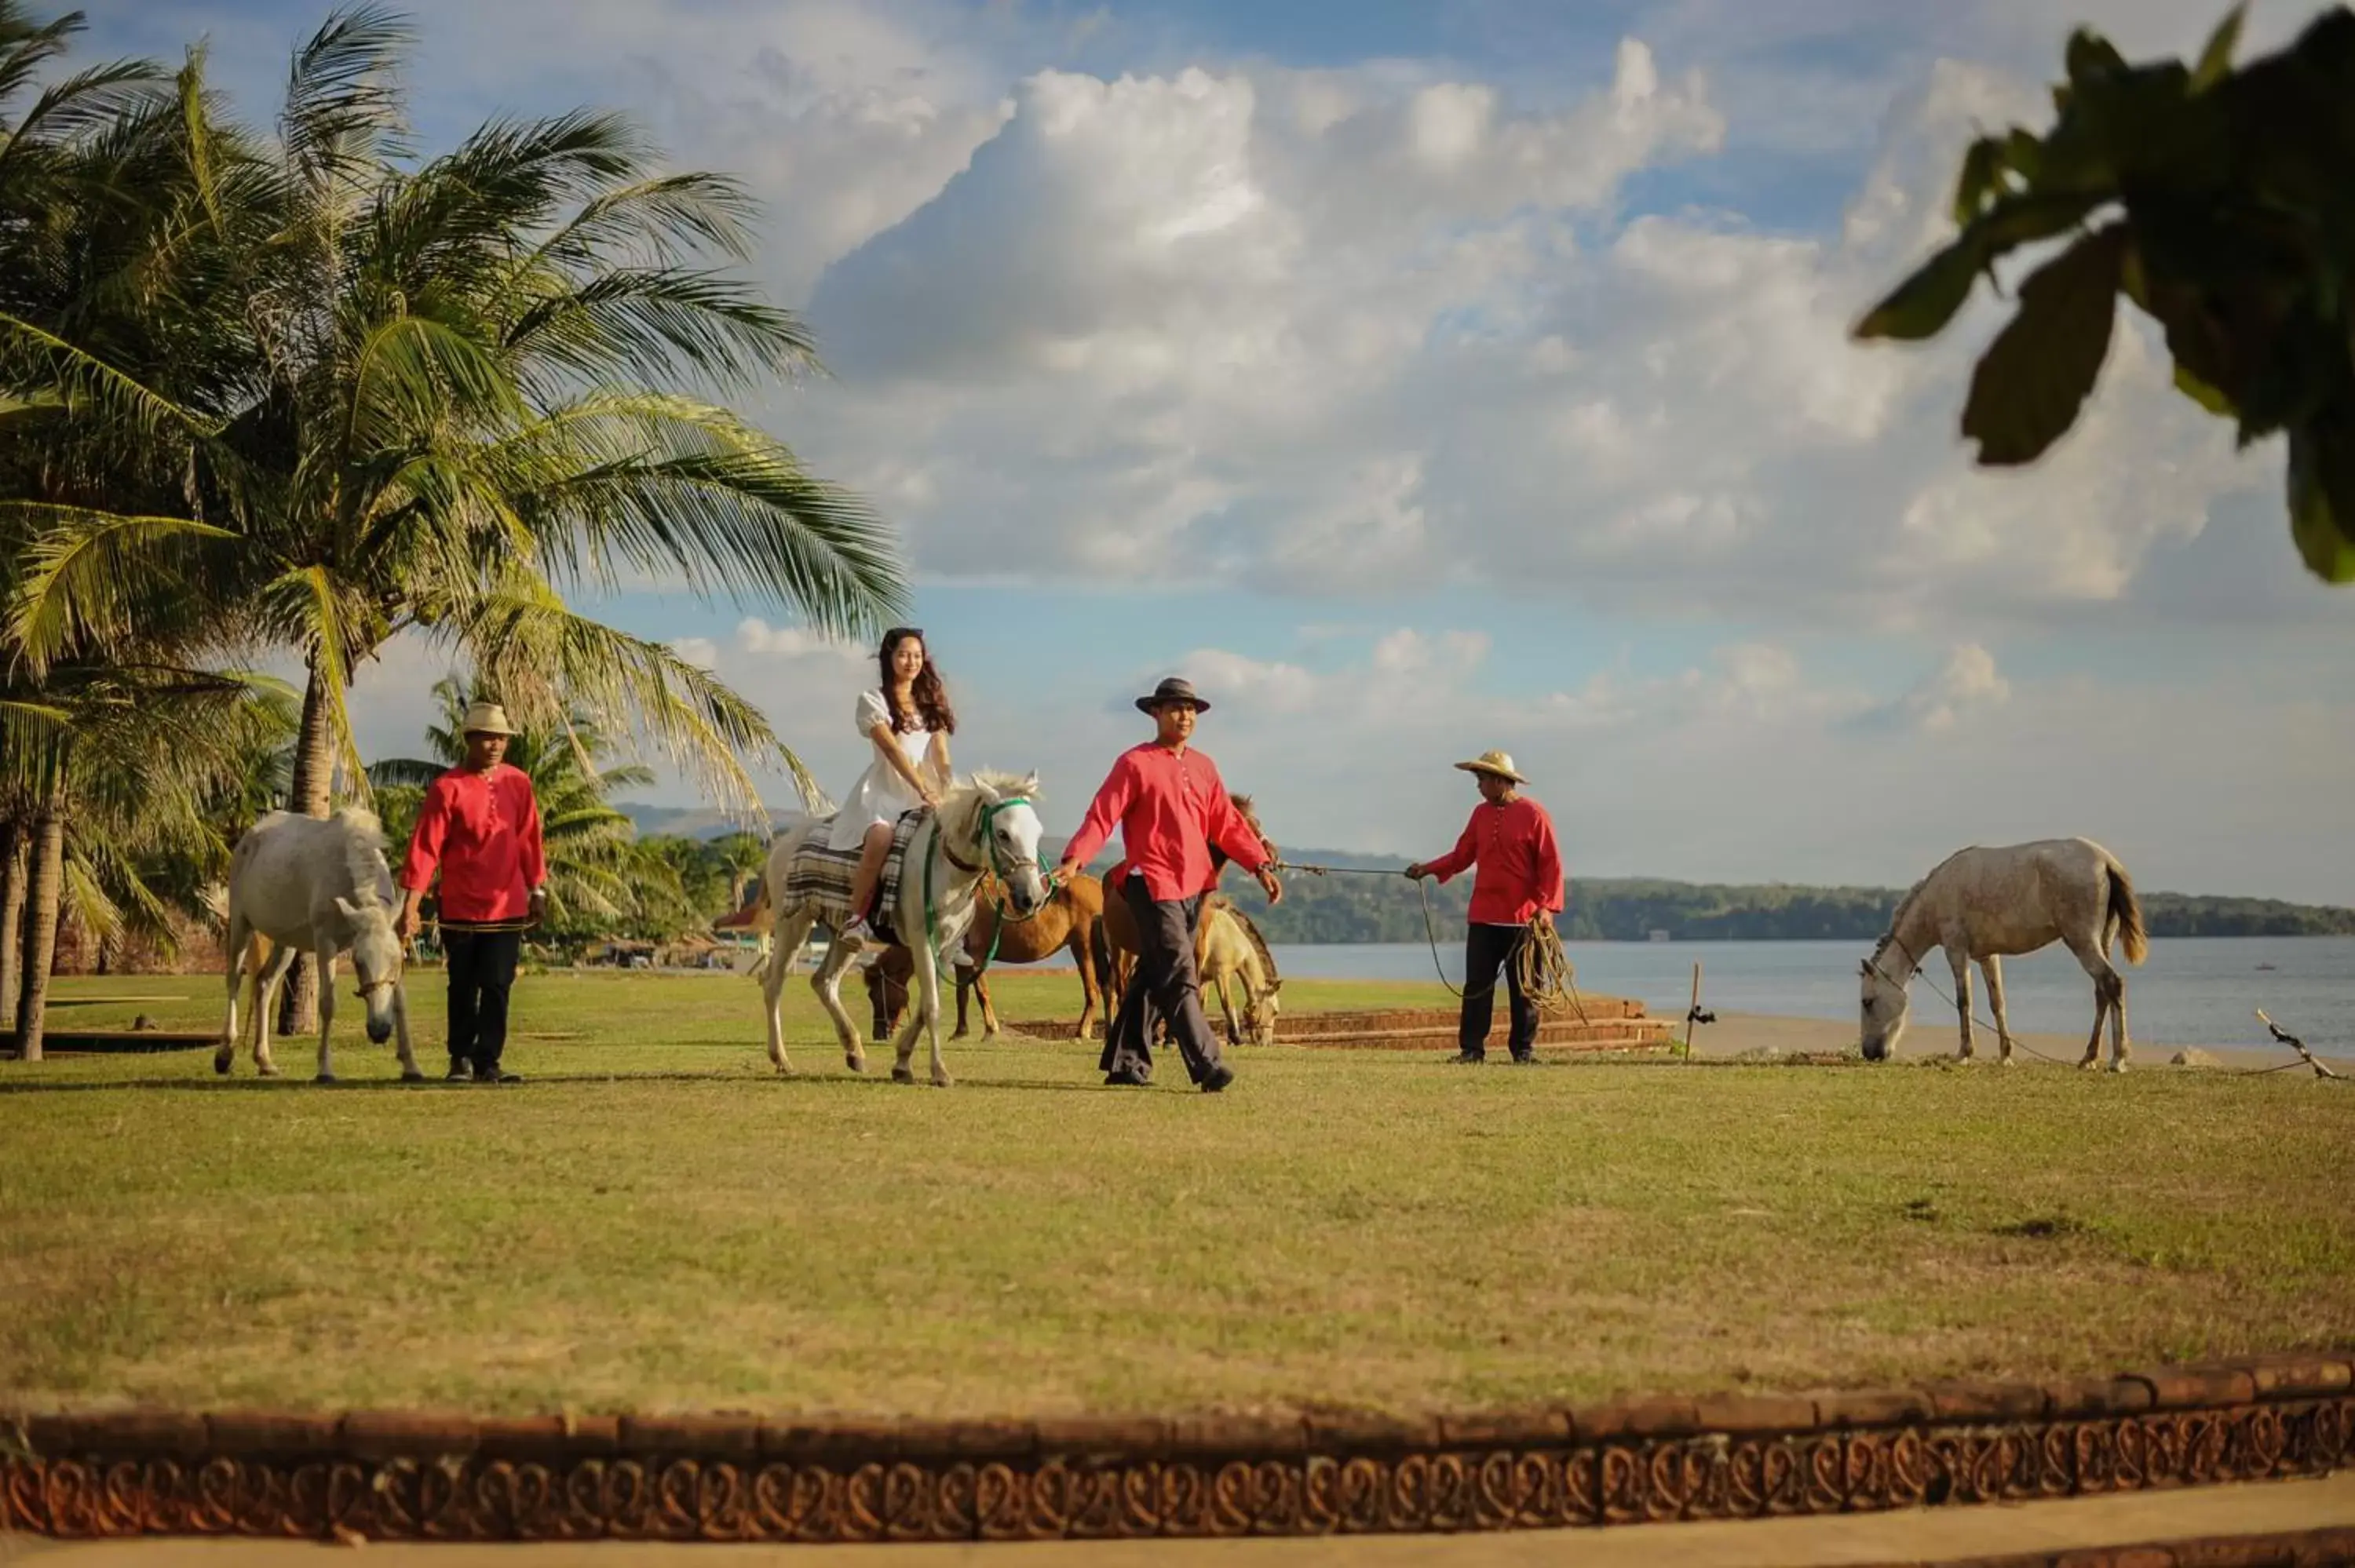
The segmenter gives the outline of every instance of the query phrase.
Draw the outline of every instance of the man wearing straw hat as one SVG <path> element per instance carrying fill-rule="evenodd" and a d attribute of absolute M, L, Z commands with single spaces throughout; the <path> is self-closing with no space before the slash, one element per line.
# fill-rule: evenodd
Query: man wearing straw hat
<path fill-rule="evenodd" d="M 1281 900 L 1282 888 L 1267 850 L 1233 805 L 1213 762 L 1189 746 L 1198 716 L 1210 707 L 1184 679 L 1169 678 L 1135 705 L 1156 720 L 1156 736 L 1120 756 L 1066 849 L 1057 876 L 1067 884 L 1104 844 L 1115 825 L 1121 830 L 1128 872 L 1121 891 L 1134 916 L 1142 949 L 1135 976 L 1108 1030 L 1102 1065 L 1110 1085 L 1140 1086 L 1152 1071 L 1148 1036 L 1154 1012 L 1166 1020 L 1191 1079 L 1203 1092 L 1220 1093 L 1233 1080 L 1201 1008 L 1195 942 L 1204 895 L 1217 885 L 1210 843 L 1252 872 L 1273 904 Z"/>
<path fill-rule="evenodd" d="M 1468 913 L 1468 930 L 1457 1064 L 1483 1063 L 1496 984 L 1501 969 L 1509 992 L 1509 1050 L 1515 1064 L 1532 1064 L 1540 1017 L 1533 1001 L 1527 995 L 1518 960 L 1532 918 L 1547 925 L 1563 906 L 1564 879 L 1551 820 L 1540 804 L 1518 792 L 1526 780 L 1505 751 L 1492 750 L 1454 766 L 1476 776 L 1482 800 L 1453 851 L 1437 860 L 1410 864 L 1403 874 L 1412 880 L 1433 875 L 1444 884 L 1476 862 L 1478 871 Z"/>
<path fill-rule="evenodd" d="M 450 1081 L 510 1085 L 521 1079 L 501 1067 L 508 1006 L 523 932 L 546 914 L 547 877 L 541 822 L 530 777 L 503 761 L 513 730 L 498 704 L 474 700 L 461 721 L 466 759 L 438 777 L 425 793 L 398 882 L 407 894 L 394 929 L 405 943 L 419 927 L 421 901 L 440 869 L 438 924 L 447 965 Z"/>

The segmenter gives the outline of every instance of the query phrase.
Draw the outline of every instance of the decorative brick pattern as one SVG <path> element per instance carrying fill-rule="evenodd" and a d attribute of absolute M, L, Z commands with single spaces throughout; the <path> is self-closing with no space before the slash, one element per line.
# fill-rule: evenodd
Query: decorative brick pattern
<path fill-rule="evenodd" d="M 1371 1415 L 808 1425 L 728 1415 L 496 1420 L 414 1414 L 127 1413 L 16 1418 L 0 1443 L 0 1529 L 62 1536 L 200 1534 L 472 1541 L 616 1539 L 815 1542 L 1101 1539 L 1536 1529 L 1951 1506 L 2324 1474 L 2346 1463 L 2355 1444 L 2355 1360 L 2311 1354 L 2054 1384 L 1953 1384 L 1869 1393 L 1647 1400 L 1416 1419 Z"/>

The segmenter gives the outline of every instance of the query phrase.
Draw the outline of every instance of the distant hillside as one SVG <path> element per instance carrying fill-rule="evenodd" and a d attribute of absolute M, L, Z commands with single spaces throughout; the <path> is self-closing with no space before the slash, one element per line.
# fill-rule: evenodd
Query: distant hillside
<path fill-rule="evenodd" d="M 1642 941 L 1658 930 L 1673 940 L 1872 940 L 1885 931 L 1904 889 L 1697 884 L 1646 878 L 1585 878 L 1573 875 L 1563 935 L 1573 939 Z M 1313 875 L 1287 875 L 1285 902 L 1272 911 L 1251 882 L 1231 874 L 1226 885 L 1273 943 L 1304 944 L 1423 940 L 1425 929 L 1415 887 L 1401 876 Z M 2147 924 L 2154 938 L 2355 935 L 2355 910 L 2266 899 L 2143 893 Z M 709 839 L 734 830 L 718 810 L 621 803 L 643 834 Z M 1285 850 L 1287 861 L 1396 873 L 1407 860 L 1341 851 Z M 1432 909 L 1444 937 L 1460 936 L 1472 879 L 1430 888 Z M 800 820 L 797 807 L 771 807 L 772 821 L 781 830 Z M 1051 836 L 1041 844 L 1050 860 L 1060 855 L 1064 840 Z M 1105 870 L 1113 857 L 1103 856 L 1093 869 Z"/>
<path fill-rule="evenodd" d="M 1585 878 L 1573 875 L 1562 933 L 1568 938 L 1641 941 L 1662 930 L 1671 940 L 1872 940 L 1885 931 L 1904 889 L 1692 884 L 1651 878 Z M 1423 918 L 1415 886 L 1401 877 L 1294 875 L 1286 876 L 1284 904 L 1269 911 L 1254 885 L 1231 875 L 1227 888 L 1253 916 L 1271 942 L 1302 943 L 1411 941 L 1424 938 Z M 2141 895 L 2147 925 L 2154 937 L 2355 935 L 2355 909 L 2296 905 L 2276 900 L 2157 892 Z M 1444 887 L 1429 886 L 1433 912 L 1444 936 L 1460 935 L 1472 879 L 1466 875 Z M 1299 863 L 1396 871 L 1407 864 L 1404 859 L 1301 849 L 1284 857 Z"/>

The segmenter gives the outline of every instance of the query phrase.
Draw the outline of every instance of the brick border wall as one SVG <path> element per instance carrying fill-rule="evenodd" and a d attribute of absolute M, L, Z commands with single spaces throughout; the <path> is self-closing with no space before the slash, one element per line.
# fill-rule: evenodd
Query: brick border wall
<path fill-rule="evenodd" d="M 623 1539 L 842 1542 L 1455 1531 L 1771 1517 L 2009 1501 L 2326 1474 L 2355 1455 L 2355 1351 L 2278 1355 L 2051 1384 L 1966 1383 L 1811 1395 L 1670 1398 L 1424 1418 L 1338 1415 L 946 1422 L 810 1422 L 737 1416 L 480 1419 L 369 1411 L 336 1415 L 144 1411 L 12 1416 L 0 1449 L 0 1530 L 68 1536 L 165 1534 L 472 1541 Z"/>

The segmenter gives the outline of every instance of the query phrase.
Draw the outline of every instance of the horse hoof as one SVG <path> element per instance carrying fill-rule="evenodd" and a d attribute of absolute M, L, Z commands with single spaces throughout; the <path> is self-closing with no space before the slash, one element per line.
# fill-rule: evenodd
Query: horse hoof
<path fill-rule="evenodd" d="M 863 1055 L 847 1055 L 845 1059 L 847 1069 L 857 1074 L 865 1074 L 866 1065 Z"/>
<path fill-rule="evenodd" d="M 2111 1064 L 2109 1071 L 2115 1074 L 2124 1074 L 2128 1070 L 2127 1064 L 2121 1061 Z"/>
<path fill-rule="evenodd" d="M 314 1082 L 322 1085 L 333 1085 L 339 1081 L 332 1073 L 323 1072 L 315 1075 Z"/>
<path fill-rule="evenodd" d="M 912 1071 L 903 1067 L 895 1067 L 891 1073 L 892 1082 L 903 1084 L 912 1084 L 916 1081 Z"/>
<path fill-rule="evenodd" d="M 265 1078 L 280 1076 L 280 1070 L 272 1065 L 263 1065 L 257 1069 L 258 1075 Z"/>
<path fill-rule="evenodd" d="M 944 1074 L 935 1076 L 932 1080 L 932 1084 L 935 1088 L 943 1089 L 953 1086 L 954 1080 L 948 1075 Z"/>
<path fill-rule="evenodd" d="M 400 1080 L 404 1083 L 421 1083 L 426 1081 L 425 1075 L 421 1070 L 403 1070 Z"/>
<path fill-rule="evenodd" d="M 213 1064 L 214 1071 L 220 1075 L 229 1075 L 232 1069 L 232 1059 L 217 1056 Z"/>

